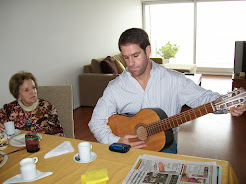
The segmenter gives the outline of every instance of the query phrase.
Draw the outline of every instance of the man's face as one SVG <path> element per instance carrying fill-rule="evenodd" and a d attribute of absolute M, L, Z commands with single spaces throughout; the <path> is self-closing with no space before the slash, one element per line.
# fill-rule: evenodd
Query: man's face
<path fill-rule="evenodd" d="M 142 75 L 146 72 L 147 67 L 149 63 L 149 58 L 151 50 L 151 49 L 150 45 L 146 47 L 146 52 L 145 54 L 144 50 L 139 47 L 139 45 L 135 44 L 127 44 L 129 45 L 125 45 L 121 46 L 121 52 L 126 62 L 129 71 L 134 78 L 138 77 Z"/>

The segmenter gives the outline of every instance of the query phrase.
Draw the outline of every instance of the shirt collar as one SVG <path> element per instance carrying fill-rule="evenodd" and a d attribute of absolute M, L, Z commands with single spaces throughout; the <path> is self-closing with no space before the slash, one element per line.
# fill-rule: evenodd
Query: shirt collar
<path fill-rule="evenodd" d="M 159 64 L 154 62 L 154 61 L 150 59 L 150 61 L 152 64 L 152 68 L 150 72 L 150 76 L 151 75 L 157 70 Z"/>
<path fill-rule="evenodd" d="M 24 111 L 31 111 L 35 110 L 39 102 L 38 98 L 37 101 L 30 106 L 25 106 L 20 99 L 19 101 L 18 99 L 18 102 L 21 107 Z"/>

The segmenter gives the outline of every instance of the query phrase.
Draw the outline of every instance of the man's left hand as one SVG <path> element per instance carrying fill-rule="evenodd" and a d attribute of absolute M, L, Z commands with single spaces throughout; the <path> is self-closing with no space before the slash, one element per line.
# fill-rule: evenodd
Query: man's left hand
<path fill-rule="evenodd" d="M 235 107 L 233 107 L 228 111 L 234 116 L 239 116 L 243 114 L 246 110 L 246 103 L 239 106 Z"/>

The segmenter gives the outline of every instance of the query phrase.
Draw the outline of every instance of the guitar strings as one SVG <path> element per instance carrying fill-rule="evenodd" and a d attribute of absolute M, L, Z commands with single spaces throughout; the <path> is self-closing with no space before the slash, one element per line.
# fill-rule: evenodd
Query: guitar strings
<path fill-rule="evenodd" d="M 213 112 L 213 109 L 212 109 L 208 112 L 206 107 L 209 106 L 210 108 L 211 104 L 209 103 L 204 105 L 197 107 L 199 108 L 197 108 L 191 109 L 180 114 L 172 116 L 168 118 L 148 125 L 150 128 L 149 135 L 152 135 L 168 129 L 178 126 L 178 125 L 183 123 L 182 120 L 183 122 L 182 118 L 184 118 L 184 122 L 190 121 L 191 120 L 209 113 Z M 239 95 L 238 95 L 228 98 L 227 100 L 228 102 L 228 99 L 232 99 L 239 96 L 242 96 L 242 94 L 246 93 L 246 92 L 244 92 Z M 201 107 L 203 106 L 205 107 L 203 110 L 205 109 L 206 113 L 203 114 L 200 107 Z M 190 111 L 193 111 L 195 116 L 193 119 L 191 116 L 191 115 Z M 222 101 L 222 102 L 218 103 L 214 103 L 214 105 L 217 105 L 222 103 L 224 101 L 225 103 L 225 100 Z M 223 96 L 222 96 L 219 98 L 223 98 Z M 200 115 L 198 114 L 195 113 L 200 113 Z M 167 121 L 170 120 L 170 122 Z M 181 123 L 178 122 L 181 121 Z M 177 125 L 175 123 L 176 121 Z M 226 96 L 225 94 L 224 96 Z"/>
<path fill-rule="evenodd" d="M 244 94 L 246 93 L 246 92 L 242 92 L 244 93 L 237 94 L 236 96 L 228 97 L 227 99 L 223 99 L 224 96 L 228 96 L 226 95 L 224 95 L 220 97 L 221 99 L 221 101 L 216 103 L 217 102 L 214 103 L 216 106 L 222 104 L 223 104 L 227 101 L 233 100 L 235 98 L 237 99 L 233 101 L 237 101 L 239 97 L 240 100 L 240 96 L 245 97 L 246 97 Z"/>
<path fill-rule="evenodd" d="M 190 109 L 181 113 L 170 117 L 148 125 L 148 133 L 149 135 L 153 135 L 162 131 L 178 126 L 178 125 L 196 118 L 202 116 L 211 112 L 213 112 L 213 110 L 210 103 L 208 103 L 193 109 Z"/>
<path fill-rule="evenodd" d="M 244 93 L 246 93 L 246 92 L 245 92 L 238 94 L 234 96 L 232 96 L 224 95 L 218 98 L 218 99 L 222 100 L 219 102 L 215 104 L 225 103 L 224 102 L 234 98 L 238 99 L 238 96 L 240 99 L 240 96 L 245 97 Z M 227 98 L 226 99 L 222 98 L 226 96 Z M 216 100 L 215 101 L 216 103 Z"/>
<path fill-rule="evenodd" d="M 150 124 L 146 126 L 146 129 L 148 136 L 154 135 L 155 134 L 175 127 L 183 123 L 197 118 L 212 112 L 214 111 L 211 104 L 209 103 L 208 103 L 201 106 L 191 109 L 188 110 L 181 113 L 167 118 Z M 239 96 L 241 96 L 246 93 L 246 92 L 244 92 L 237 95 L 226 99 L 226 100 L 222 98 L 227 95 L 225 95 L 220 97 L 222 100 L 219 102 L 214 102 L 213 105 L 218 105 L 229 100 Z M 141 132 L 137 135 L 142 136 L 146 136 L 146 132 Z"/>

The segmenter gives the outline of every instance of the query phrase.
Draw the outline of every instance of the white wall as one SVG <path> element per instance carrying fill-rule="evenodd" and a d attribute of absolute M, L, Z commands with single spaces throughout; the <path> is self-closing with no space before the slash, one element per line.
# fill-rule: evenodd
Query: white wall
<path fill-rule="evenodd" d="M 6 103 L 10 102 L 15 99 L 9 94 L 8 83 L 10 78 L 13 74 L 22 70 L 32 72 L 38 80 L 38 85 L 55 85 L 72 84 L 74 92 L 74 108 L 79 107 L 79 99 L 78 76 L 82 71 L 83 65 L 88 64 L 92 58 L 104 57 L 119 53 L 117 45 L 118 39 L 121 33 L 125 30 L 131 27 L 142 27 L 142 9 L 140 0 L 0 0 L 0 86 L 0 108 Z"/>

